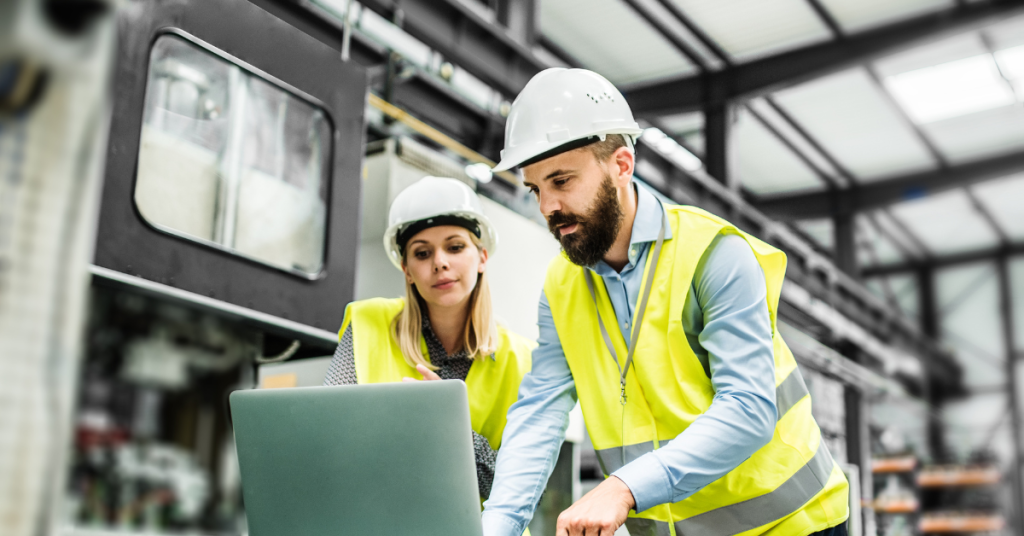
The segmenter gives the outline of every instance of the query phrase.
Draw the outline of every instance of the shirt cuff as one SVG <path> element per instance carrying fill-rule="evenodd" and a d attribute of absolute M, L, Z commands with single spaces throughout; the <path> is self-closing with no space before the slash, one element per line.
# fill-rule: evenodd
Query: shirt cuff
<path fill-rule="evenodd" d="M 513 520 L 499 513 L 493 512 L 484 512 L 481 517 L 483 532 L 483 536 L 521 536 L 526 527 L 517 528 L 517 523 Z"/>
<path fill-rule="evenodd" d="M 632 493 L 636 504 L 634 510 L 639 513 L 657 505 L 671 502 L 672 496 L 672 487 L 666 470 L 659 459 L 651 452 L 633 461 L 611 474 L 625 483 Z"/>

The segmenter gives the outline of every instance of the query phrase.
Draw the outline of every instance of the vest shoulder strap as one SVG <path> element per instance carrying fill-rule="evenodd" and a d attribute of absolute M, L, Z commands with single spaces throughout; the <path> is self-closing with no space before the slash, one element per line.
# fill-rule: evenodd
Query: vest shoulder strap
<path fill-rule="evenodd" d="M 399 314 L 404 306 L 404 299 L 372 298 L 368 299 L 350 302 L 346 307 L 341 328 L 338 335 L 340 340 L 348 326 L 355 322 L 357 326 L 369 322 L 384 322 L 389 326 L 394 317 Z"/>

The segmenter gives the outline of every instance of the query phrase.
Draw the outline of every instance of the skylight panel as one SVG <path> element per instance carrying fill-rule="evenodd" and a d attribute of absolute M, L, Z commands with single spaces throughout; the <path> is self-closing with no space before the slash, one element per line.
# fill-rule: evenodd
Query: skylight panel
<path fill-rule="evenodd" d="M 828 152 L 860 181 L 868 181 L 931 169 L 936 165 L 926 148 L 900 116 L 895 106 L 874 83 L 863 68 L 854 68 L 783 90 L 775 95 L 775 100 Z"/>
<path fill-rule="evenodd" d="M 922 124 L 1014 104 L 1016 99 L 999 72 L 991 55 L 985 54 L 892 76 L 884 83 L 915 122 Z"/>
<path fill-rule="evenodd" d="M 950 163 L 954 164 L 1017 151 L 1024 149 L 1024 106 L 1017 105 L 1006 107 L 1000 107 L 922 125 L 922 129 L 935 144 Z"/>

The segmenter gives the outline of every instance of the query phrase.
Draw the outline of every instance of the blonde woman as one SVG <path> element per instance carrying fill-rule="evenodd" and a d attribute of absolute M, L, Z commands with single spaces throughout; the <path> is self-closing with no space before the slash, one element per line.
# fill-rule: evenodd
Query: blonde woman
<path fill-rule="evenodd" d="M 516 401 L 519 384 L 530 368 L 533 343 L 495 323 L 486 273 L 487 261 L 497 245 L 497 233 L 482 212 L 478 197 L 466 184 L 451 178 L 425 177 L 402 191 L 392 203 L 384 244 L 391 262 L 405 274 L 406 297 L 402 299 L 375 298 L 349 303 L 340 332 L 340 342 L 325 379 L 324 385 L 446 379 L 465 380 L 469 397 L 480 497 L 487 499 L 493 479 L 494 465 L 509 407 Z"/>

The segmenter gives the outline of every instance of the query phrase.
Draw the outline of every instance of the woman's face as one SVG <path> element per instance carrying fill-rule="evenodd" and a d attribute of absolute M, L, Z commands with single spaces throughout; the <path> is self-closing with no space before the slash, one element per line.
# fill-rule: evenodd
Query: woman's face
<path fill-rule="evenodd" d="M 479 275 L 484 272 L 487 256 L 486 250 L 479 249 L 470 238 L 470 231 L 458 226 L 438 226 L 423 230 L 412 237 L 407 244 L 405 249 L 404 270 L 407 280 L 415 286 L 427 304 L 444 307 L 450 307 L 465 304 L 476 285 Z"/>

